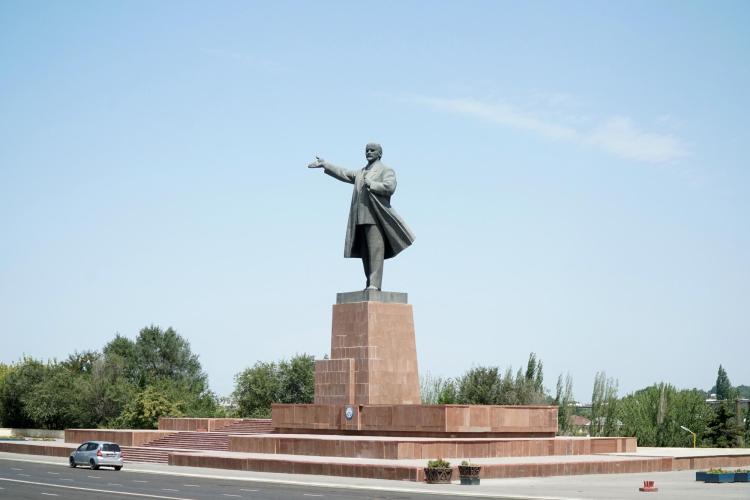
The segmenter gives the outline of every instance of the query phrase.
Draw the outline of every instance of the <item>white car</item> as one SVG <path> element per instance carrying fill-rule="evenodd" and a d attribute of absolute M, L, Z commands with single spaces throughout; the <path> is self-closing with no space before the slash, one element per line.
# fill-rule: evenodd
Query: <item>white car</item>
<path fill-rule="evenodd" d="M 96 470 L 101 466 L 109 466 L 118 471 L 122 469 L 123 465 L 123 460 L 120 447 L 116 443 L 100 441 L 90 441 L 82 444 L 70 455 L 69 460 L 70 467 L 74 468 L 78 465 L 89 465 L 91 469 Z"/>

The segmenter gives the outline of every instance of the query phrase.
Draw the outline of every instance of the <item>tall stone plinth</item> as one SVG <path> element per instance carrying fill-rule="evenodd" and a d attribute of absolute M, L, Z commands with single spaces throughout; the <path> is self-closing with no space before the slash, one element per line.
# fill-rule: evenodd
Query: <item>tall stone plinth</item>
<path fill-rule="evenodd" d="M 363 291 L 337 294 L 337 304 L 333 306 L 333 314 L 330 359 L 315 361 L 315 405 L 348 405 L 397 404 L 420 404 L 420 397 L 415 336 L 412 306 L 406 303 L 406 294 L 392 292 Z"/>

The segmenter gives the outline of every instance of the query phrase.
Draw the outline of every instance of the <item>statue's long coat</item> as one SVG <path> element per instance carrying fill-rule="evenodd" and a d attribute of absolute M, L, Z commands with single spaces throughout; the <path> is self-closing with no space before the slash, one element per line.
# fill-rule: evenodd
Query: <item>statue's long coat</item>
<path fill-rule="evenodd" d="M 414 234 L 391 206 L 390 199 L 396 188 L 396 178 L 394 170 L 377 160 L 369 169 L 349 170 L 329 164 L 325 164 L 325 172 L 335 178 L 345 182 L 354 184 L 354 188 L 346 234 L 344 256 L 348 258 L 361 258 L 361 244 L 357 239 L 356 222 L 359 196 L 368 196 L 371 213 L 380 227 L 384 236 L 385 248 L 384 258 L 388 259 L 396 255 L 413 243 L 415 239 Z M 368 190 L 364 185 L 365 176 L 371 185 Z"/>

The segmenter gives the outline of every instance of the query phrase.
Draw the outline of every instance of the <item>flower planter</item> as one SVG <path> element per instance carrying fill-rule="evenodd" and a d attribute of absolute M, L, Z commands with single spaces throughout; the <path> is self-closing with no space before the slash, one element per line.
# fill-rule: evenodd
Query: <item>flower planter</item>
<path fill-rule="evenodd" d="M 452 467 L 445 468 L 427 467 L 424 468 L 425 478 L 426 482 L 432 484 L 448 484 L 451 482 L 452 472 Z"/>
<path fill-rule="evenodd" d="M 706 471 L 699 471 L 695 473 L 695 480 L 698 481 L 705 482 L 707 478 L 708 472 Z"/>
<path fill-rule="evenodd" d="M 705 483 L 730 483 L 734 482 L 735 474 L 734 472 L 726 472 L 722 473 L 708 473 L 706 479 Z"/>
<path fill-rule="evenodd" d="M 460 480 L 460 484 L 465 485 L 480 485 L 480 476 L 481 466 L 465 465 L 459 465 L 458 467 Z"/>
<path fill-rule="evenodd" d="M 750 474 L 750 472 L 735 472 L 734 475 L 734 482 L 750 482 L 749 478 Z"/>

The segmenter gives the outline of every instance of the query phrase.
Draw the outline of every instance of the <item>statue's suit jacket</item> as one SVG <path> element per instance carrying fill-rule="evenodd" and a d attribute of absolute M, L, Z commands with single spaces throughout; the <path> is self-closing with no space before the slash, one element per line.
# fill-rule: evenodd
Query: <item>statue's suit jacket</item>
<path fill-rule="evenodd" d="M 385 247 L 385 253 L 384 258 L 388 259 L 396 255 L 412 244 L 415 239 L 414 234 L 391 206 L 390 199 L 396 188 L 396 177 L 394 171 L 379 161 L 375 161 L 369 169 L 349 170 L 329 164 L 324 165 L 325 172 L 335 178 L 345 182 L 354 184 L 354 188 L 347 228 L 344 256 L 348 258 L 361 258 L 361 244 L 358 240 L 357 223 L 357 211 L 360 204 L 359 196 L 368 196 L 370 212 L 383 232 Z M 370 184 L 369 190 L 363 186 L 366 177 Z"/>

